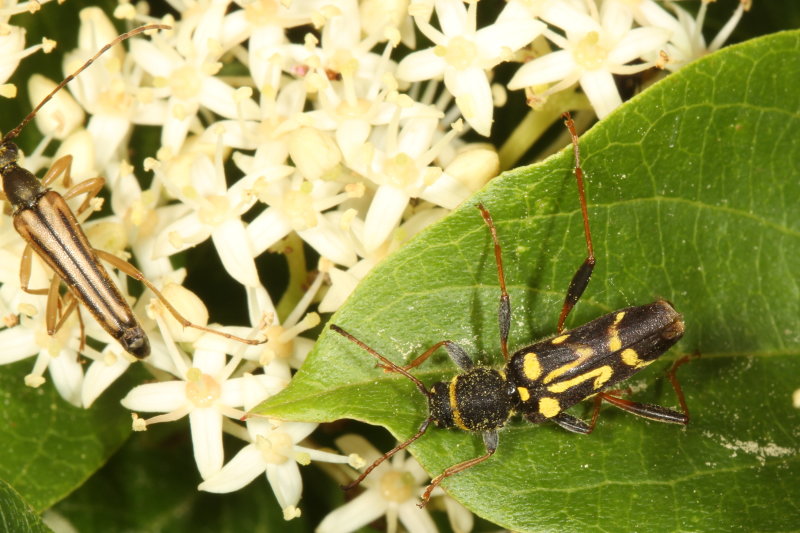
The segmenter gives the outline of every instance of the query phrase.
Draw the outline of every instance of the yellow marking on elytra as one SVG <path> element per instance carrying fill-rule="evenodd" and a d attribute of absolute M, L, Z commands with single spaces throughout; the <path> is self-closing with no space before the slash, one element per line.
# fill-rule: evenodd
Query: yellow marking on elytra
<path fill-rule="evenodd" d="M 584 348 L 579 348 L 574 351 L 578 357 L 577 361 L 582 362 L 589 358 L 593 355 L 594 351 L 592 348 L 586 347 L 582 347 Z"/>
<path fill-rule="evenodd" d="M 622 346 L 621 341 L 616 331 L 614 331 L 609 340 L 609 350 L 612 352 L 616 352 L 620 350 Z"/>
<path fill-rule="evenodd" d="M 634 366 L 638 365 L 641 361 L 636 351 L 630 348 L 622 351 L 621 358 L 624 363 L 629 366 Z"/>
<path fill-rule="evenodd" d="M 615 317 L 614 321 L 611 325 L 608 330 L 609 342 L 609 349 L 612 353 L 619 351 L 622 347 L 621 339 L 620 339 L 618 331 L 617 326 L 625 316 L 625 312 L 618 312 Z"/>
<path fill-rule="evenodd" d="M 637 368 L 642 368 L 650 364 L 653 360 L 647 361 L 643 360 L 639 358 L 638 354 L 634 349 L 628 348 L 622 352 L 621 357 L 624 364 Z"/>
<path fill-rule="evenodd" d="M 533 381 L 537 380 L 541 373 L 541 366 L 537 354 L 530 352 L 525 354 L 523 362 L 523 374 L 529 379 Z"/>
<path fill-rule="evenodd" d="M 544 383 L 549 383 L 574 368 L 583 363 L 593 355 L 595 351 L 588 347 L 583 347 L 573 350 L 577 357 L 574 361 L 552 370 L 543 380 Z"/>
<path fill-rule="evenodd" d="M 548 387 L 548 392 L 561 393 L 590 379 L 594 378 L 594 382 L 593 387 L 595 390 L 599 389 L 610 379 L 613 374 L 613 370 L 611 366 L 605 365 L 584 373 L 569 380 L 554 384 Z"/>
<path fill-rule="evenodd" d="M 609 351 L 613 353 L 618 352 L 622 348 L 622 344 L 617 327 L 617 320 L 608 328 L 608 343 Z"/>
<path fill-rule="evenodd" d="M 561 410 L 560 404 L 558 400 L 554 398 L 546 397 L 539 400 L 539 411 L 544 417 L 551 418 L 557 415 Z"/>
<path fill-rule="evenodd" d="M 552 371 L 544 378 L 543 382 L 546 384 L 552 381 L 573 368 L 579 364 L 580 360 L 581 359 L 577 359 L 572 362 L 557 368 Z"/>
<path fill-rule="evenodd" d="M 551 344 L 555 345 L 560 344 L 567 340 L 568 339 L 570 335 L 569 334 L 565 334 L 551 340 Z"/>
<path fill-rule="evenodd" d="M 520 398 L 522 402 L 526 402 L 530 399 L 530 395 L 529 390 L 525 387 L 518 387 L 517 390 L 519 394 Z"/>
<path fill-rule="evenodd" d="M 456 383 L 458 379 L 457 375 L 449 384 L 449 402 L 451 410 L 453 416 L 453 420 L 456 426 L 463 430 L 469 430 L 464 424 L 457 406 L 456 391 Z"/>

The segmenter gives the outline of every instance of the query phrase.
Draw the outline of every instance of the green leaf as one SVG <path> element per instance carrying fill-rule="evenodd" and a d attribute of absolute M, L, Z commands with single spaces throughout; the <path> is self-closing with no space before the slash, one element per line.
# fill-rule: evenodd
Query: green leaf
<path fill-rule="evenodd" d="M 0 403 L 4 406 L 0 413 L 0 441 L 2 448 L 0 455 L 0 478 L 6 481 L 24 498 L 28 505 L 41 512 L 73 491 L 106 462 L 111 455 L 120 447 L 131 431 L 130 418 L 119 404 L 122 384 L 116 385 L 88 410 L 77 408 L 65 402 L 51 384 L 34 389 L 24 385 L 24 376 L 31 371 L 32 361 L 25 361 L 3 367 L 0 371 Z"/>
<path fill-rule="evenodd" d="M 688 428 L 650 422 L 605 407 L 594 435 L 572 435 L 553 425 L 532 426 L 516 420 L 500 433 L 499 449 L 493 458 L 444 482 L 447 491 L 482 517 L 514 530 L 768 531 L 794 529 L 800 521 L 799 412 L 791 405 L 800 377 L 800 183 L 800 32 L 786 32 L 734 46 L 706 58 L 663 80 L 600 123 L 581 139 L 592 228 L 598 263 L 594 277 L 567 325 L 574 326 L 621 307 L 666 298 L 685 316 L 686 335 L 676 348 L 632 381 L 637 400 L 677 405 L 662 371 L 680 354 L 697 350 L 703 354 L 678 372 L 693 416 Z M 553 333 L 566 286 L 585 254 L 580 213 L 572 172 L 572 152 L 567 150 L 541 164 L 504 173 L 472 200 L 387 260 L 369 276 L 332 321 L 396 362 L 406 362 L 440 339 L 454 339 L 484 364 L 499 365 L 496 273 L 488 232 L 473 204 L 483 202 L 497 221 L 513 310 L 510 346 L 518 348 Z M 404 377 L 376 370 L 373 357 L 339 335 L 326 331 L 288 389 L 259 407 L 258 413 L 284 418 L 320 421 L 351 418 L 385 426 L 400 439 L 409 438 L 426 415 L 425 400 Z M 432 429 L 410 449 L 431 474 L 484 452 L 478 435 Z M 428 384 L 457 372 L 442 352 L 414 372 Z"/>
<path fill-rule="evenodd" d="M 197 473 L 187 419 L 176 424 L 156 426 L 130 439 L 120 451 L 95 475 L 70 497 L 56 506 L 54 510 L 65 517 L 77 531 L 85 532 L 128 531 L 168 531 L 172 532 L 231 531 L 280 531 L 288 533 L 310 530 L 305 515 L 287 522 L 263 474 L 243 489 L 229 494 L 213 494 L 196 490 L 201 479 Z M 314 509 L 308 509 L 308 514 L 314 516 Z M 226 445 L 242 445 L 231 442 Z"/>
<path fill-rule="evenodd" d="M 20 494 L 13 489 L 8 483 L 0 479 L 0 532 L 18 532 L 23 531 L 33 533 L 46 532 L 51 530 L 44 525 L 37 513 L 29 507 Z"/>

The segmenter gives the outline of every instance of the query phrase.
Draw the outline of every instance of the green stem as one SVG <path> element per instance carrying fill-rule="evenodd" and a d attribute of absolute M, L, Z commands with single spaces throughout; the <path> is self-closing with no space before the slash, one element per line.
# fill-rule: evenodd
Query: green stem
<path fill-rule="evenodd" d="M 289 280 L 287 288 L 277 305 L 276 310 L 281 321 L 288 316 L 303 296 L 308 278 L 308 274 L 303 242 L 301 238 L 296 233 L 292 232 L 284 239 L 284 248 L 282 252 L 285 256 L 287 260 L 289 271 Z"/>

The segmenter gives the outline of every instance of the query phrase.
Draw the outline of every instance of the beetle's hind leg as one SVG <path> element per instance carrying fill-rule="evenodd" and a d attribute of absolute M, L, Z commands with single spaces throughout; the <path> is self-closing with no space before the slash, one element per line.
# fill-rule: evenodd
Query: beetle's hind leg
<path fill-rule="evenodd" d="M 599 413 L 600 404 L 604 401 L 632 414 L 658 422 L 687 425 L 690 419 L 688 407 L 679 381 L 676 374 L 678 368 L 686 363 L 694 357 L 699 357 L 699 352 L 680 357 L 675 361 L 667 373 L 667 377 L 678 399 L 681 410 L 679 411 L 654 404 L 631 401 L 621 397 L 622 391 L 605 391 L 598 393 L 595 399 L 595 409 L 589 427 L 593 429 Z"/>

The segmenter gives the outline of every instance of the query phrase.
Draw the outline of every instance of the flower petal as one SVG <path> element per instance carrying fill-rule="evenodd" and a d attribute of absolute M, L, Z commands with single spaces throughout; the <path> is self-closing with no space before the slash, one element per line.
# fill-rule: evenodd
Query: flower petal
<path fill-rule="evenodd" d="M 449 496 L 444 496 L 444 502 L 449 522 L 453 531 L 458 532 L 469 532 L 473 530 L 474 524 L 474 517 L 471 512 L 458 502 Z"/>
<path fill-rule="evenodd" d="M 302 239 L 315 249 L 321 256 L 325 257 L 335 263 L 347 266 L 354 264 L 357 258 L 352 246 L 342 230 L 334 226 L 328 221 L 327 214 L 321 216 L 318 226 L 304 230 L 298 232 Z"/>
<path fill-rule="evenodd" d="M 436 0 L 435 3 L 436 14 L 443 32 L 446 36 L 451 37 L 474 31 L 476 29 L 471 27 L 467 9 L 461 0 Z"/>
<path fill-rule="evenodd" d="M 258 256 L 268 248 L 287 235 L 292 229 L 288 221 L 276 207 L 269 207 L 253 219 L 247 226 L 247 234 L 251 244 L 253 255 Z"/>
<path fill-rule="evenodd" d="M 267 464 L 266 469 L 266 475 L 278 502 L 281 508 L 285 509 L 290 506 L 294 506 L 299 502 L 302 491 L 302 480 L 300 474 L 298 463 L 292 460 L 288 460 L 281 464 Z"/>
<path fill-rule="evenodd" d="M 470 196 L 470 191 L 459 181 L 446 173 L 442 173 L 434 183 L 424 189 L 420 197 L 425 200 L 448 209 L 454 209 L 463 201 Z"/>
<path fill-rule="evenodd" d="M 265 471 L 266 466 L 261 453 L 254 445 L 247 445 L 219 471 L 205 479 L 198 487 L 199 490 L 215 493 L 227 493 L 241 489 Z"/>
<path fill-rule="evenodd" d="M 192 212 L 174 221 L 162 229 L 156 238 L 153 250 L 153 254 L 154 258 L 158 258 L 167 257 L 192 247 L 206 240 L 211 234 L 211 227 L 201 223 L 199 218 L 196 212 Z"/>
<path fill-rule="evenodd" d="M 387 502 L 375 491 L 369 490 L 342 506 L 336 509 L 325 517 L 316 529 L 316 533 L 349 533 L 369 523 L 383 515 L 387 508 Z"/>
<path fill-rule="evenodd" d="M 197 348 L 194 354 L 192 362 L 192 366 L 200 370 L 202 373 L 217 377 L 222 371 L 225 366 L 225 355 L 219 351 L 200 348 Z"/>
<path fill-rule="evenodd" d="M 603 2 L 600 13 L 600 23 L 611 42 L 617 42 L 627 34 L 631 29 L 633 22 L 633 14 L 630 6 L 623 2 L 617 1 Z"/>
<path fill-rule="evenodd" d="M 221 261 L 226 271 L 237 281 L 246 286 L 252 287 L 259 286 L 260 282 L 255 264 L 253 251 L 251 250 L 247 232 L 242 222 L 238 218 L 226 220 L 215 228 L 211 235 Z"/>
<path fill-rule="evenodd" d="M 383 244 L 392 231 L 398 227 L 403 212 L 408 204 L 410 198 L 403 190 L 387 185 L 381 185 L 377 190 L 368 211 L 365 222 L 363 241 L 364 245 L 368 251 L 374 250 Z"/>
<path fill-rule="evenodd" d="M 189 415 L 195 460 L 201 477 L 205 479 L 218 472 L 222 467 L 224 459 L 222 436 L 222 415 L 214 408 L 194 408 Z"/>
<path fill-rule="evenodd" d="M 665 45 L 669 37 L 669 31 L 661 28 L 649 27 L 651 28 L 636 28 L 627 33 L 608 54 L 607 61 L 612 65 L 623 65 L 635 59 L 656 52 Z"/>
<path fill-rule="evenodd" d="M 319 311 L 325 313 L 332 312 L 338 309 L 357 286 L 359 279 L 351 273 L 337 268 L 333 268 L 328 272 L 331 279 L 331 286 L 323 298 L 319 305 Z"/>
<path fill-rule="evenodd" d="M 253 100 L 249 98 L 238 98 L 236 90 L 218 78 L 213 76 L 207 76 L 203 78 L 201 92 L 199 96 L 200 103 L 205 107 L 228 119 L 242 118 L 246 120 L 260 120 L 260 110 Z"/>
<path fill-rule="evenodd" d="M 600 119 L 604 118 L 620 105 L 622 101 L 615 83 L 612 74 L 604 70 L 584 72 L 580 79 L 581 86 Z"/>
<path fill-rule="evenodd" d="M 182 407 L 186 404 L 187 400 L 185 393 L 187 384 L 183 381 L 177 381 L 150 383 L 138 386 L 131 390 L 121 401 L 122 405 L 131 411 L 152 412 L 167 412 L 174 411 Z"/>
<path fill-rule="evenodd" d="M 121 144 L 128 136 L 131 127 L 131 123 L 128 117 L 115 116 L 107 114 L 96 114 L 91 117 L 87 130 L 91 133 L 94 140 L 95 163 L 99 169 L 104 169 L 111 159 L 118 151 Z"/>
<path fill-rule="evenodd" d="M 176 53 L 171 53 L 169 57 L 162 50 L 149 40 L 145 39 L 131 39 L 129 46 L 129 54 L 133 57 L 137 64 L 149 74 L 164 78 L 168 78 L 180 60 Z"/>
<path fill-rule="evenodd" d="M 555 82 L 564 79 L 577 68 L 577 66 L 571 53 L 565 50 L 560 50 L 543 56 L 521 66 L 517 71 L 508 84 L 508 88 L 512 90 L 522 89 L 527 87 L 545 84 Z"/>
<path fill-rule="evenodd" d="M 117 354 L 113 348 L 106 348 L 102 359 L 93 362 L 89 367 L 85 375 L 82 387 L 81 396 L 81 400 L 83 408 L 89 408 L 99 395 L 103 392 L 119 377 L 127 370 L 131 363 L 127 357 L 121 354 Z"/>
<path fill-rule="evenodd" d="M 221 392 L 219 400 L 219 404 L 223 405 L 227 407 L 239 408 L 243 406 L 245 400 L 243 386 L 243 378 L 230 378 L 221 382 Z"/>
<path fill-rule="evenodd" d="M 166 117 L 161 134 L 161 142 L 164 147 L 169 147 L 175 154 L 179 151 L 185 140 L 187 135 L 190 123 L 193 121 L 198 110 L 198 104 L 194 101 L 184 101 L 174 98 L 170 98 L 168 102 L 168 107 L 166 113 Z"/>
<path fill-rule="evenodd" d="M 509 53 L 519 49 L 533 41 L 545 28 L 545 24 L 529 17 L 518 19 L 500 20 L 478 31 L 475 37 L 475 43 L 480 53 L 481 57 L 492 58 L 493 62 L 481 64 L 482 68 L 491 68 L 504 59 Z"/>
<path fill-rule="evenodd" d="M 476 132 L 484 136 L 490 135 L 493 118 L 493 100 L 490 85 L 485 71 L 480 68 L 472 67 L 458 71 L 454 69 L 445 70 L 445 84 L 450 92 L 456 97 L 456 103 L 465 119 Z"/>
<path fill-rule="evenodd" d="M 245 410 L 250 410 L 266 399 L 284 388 L 288 378 L 279 377 L 262 374 L 256 375 L 245 373 L 241 380 L 240 386 L 242 390 L 243 406 Z M 253 418 L 252 420 L 248 419 L 248 428 L 251 423 L 263 420 Z"/>
<path fill-rule="evenodd" d="M 48 367 L 51 378 L 56 389 L 63 398 L 70 403 L 76 406 L 81 406 L 81 389 L 83 381 L 83 374 L 82 367 L 77 360 L 77 353 L 69 349 L 64 349 L 55 357 L 51 357 Z"/>
<path fill-rule="evenodd" d="M 395 75 L 399 79 L 411 82 L 432 79 L 439 79 L 443 74 L 447 66 L 447 64 L 443 58 L 435 54 L 432 48 L 431 48 L 412 53 L 401 60 L 397 67 Z"/>
<path fill-rule="evenodd" d="M 584 11 L 575 8 L 576 2 L 571 2 L 558 1 L 554 2 L 547 2 L 539 16 L 543 20 L 548 23 L 563 29 L 567 34 L 584 35 L 591 31 L 601 31 L 600 25 L 590 16 Z"/>
<path fill-rule="evenodd" d="M 32 356 L 39 352 L 40 348 L 36 342 L 34 330 L 22 326 L 12 328 L 8 328 L 0 331 L 0 345 L 3 349 L 0 353 L 0 365 L 7 364 L 22 360 Z"/>
<path fill-rule="evenodd" d="M 430 515 L 426 510 L 418 507 L 416 499 L 412 499 L 399 504 L 398 513 L 400 521 L 408 531 L 423 533 L 436 533 L 437 529 Z"/>
<path fill-rule="evenodd" d="M 280 430 L 291 436 L 293 442 L 299 442 L 308 436 L 319 425 L 318 423 L 304 422 L 286 422 L 280 425 Z"/>

